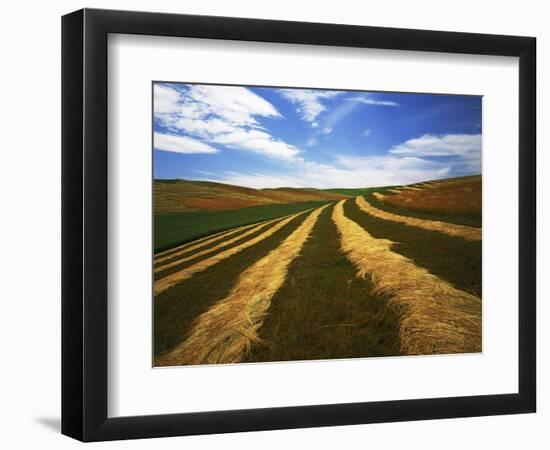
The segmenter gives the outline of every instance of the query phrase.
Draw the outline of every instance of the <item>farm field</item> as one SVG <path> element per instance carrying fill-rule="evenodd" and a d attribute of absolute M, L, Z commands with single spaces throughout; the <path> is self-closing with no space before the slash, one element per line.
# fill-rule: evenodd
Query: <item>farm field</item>
<path fill-rule="evenodd" d="M 154 242 L 155 252 L 166 250 L 178 245 L 215 233 L 233 228 L 283 216 L 315 207 L 327 203 L 326 199 L 322 201 L 313 201 L 294 203 L 269 204 L 229 210 L 187 212 L 158 214 L 154 215 L 154 225 L 155 229 Z"/>
<path fill-rule="evenodd" d="M 481 177 L 464 177 L 418 183 L 413 185 L 358 189 L 255 189 L 198 182 L 178 182 L 178 196 L 191 197 L 206 186 L 211 202 L 193 203 L 194 210 L 155 213 L 154 301 L 154 366 L 165 366 L 433 354 L 481 352 Z M 168 211 L 174 186 L 158 191 L 155 183 L 155 201 Z M 249 201 L 265 201 L 248 207 L 234 200 L 237 194 Z"/>
<path fill-rule="evenodd" d="M 256 189 L 214 182 L 204 181 L 176 180 L 154 180 L 154 190 L 155 214 L 197 211 L 215 211 L 230 210 L 262 205 L 267 205 L 337 200 L 344 197 L 337 192 L 333 192 L 316 189 L 283 188 L 267 189 Z"/>

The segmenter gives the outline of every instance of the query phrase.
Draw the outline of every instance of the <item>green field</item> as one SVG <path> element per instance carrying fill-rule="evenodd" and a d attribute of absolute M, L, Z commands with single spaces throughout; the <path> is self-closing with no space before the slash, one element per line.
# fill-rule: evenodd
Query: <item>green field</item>
<path fill-rule="evenodd" d="M 323 205 L 327 201 L 309 201 L 309 202 L 263 205 L 224 211 L 206 211 L 158 214 L 154 215 L 154 249 L 155 253 L 166 250 L 178 245 L 221 231 L 239 226 L 246 225 L 295 213 Z"/>

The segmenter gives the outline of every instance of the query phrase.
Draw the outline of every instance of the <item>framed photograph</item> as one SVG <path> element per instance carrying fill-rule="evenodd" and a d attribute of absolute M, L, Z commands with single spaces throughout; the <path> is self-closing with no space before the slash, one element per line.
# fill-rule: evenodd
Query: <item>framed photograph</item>
<path fill-rule="evenodd" d="M 230 18 L 84 9 L 62 17 L 62 162 L 63 166 L 62 433 L 83 441 L 93 441 L 536 412 L 535 282 L 536 186 L 536 38 Z"/>

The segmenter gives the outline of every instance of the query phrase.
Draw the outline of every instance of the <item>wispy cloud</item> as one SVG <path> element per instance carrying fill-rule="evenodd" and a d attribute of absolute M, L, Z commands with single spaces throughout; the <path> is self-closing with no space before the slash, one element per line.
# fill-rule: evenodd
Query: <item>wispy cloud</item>
<path fill-rule="evenodd" d="M 180 153 L 219 154 L 211 171 L 208 161 L 210 156 L 204 158 L 204 176 L 212 180 L 258 188 L 283 186 L 324 188 L 339 187 L 364 187 L 405 184 L 457 175 L 481 173 L 481 134 L 471 126 L 462 130 L 477 134 L 426 134 L 427 127 L 417 127 L 414 133 L 403 133 L 401 127 L 395 131 L 394 117 L 410 116 L 410 104 L 398 97 L 400 103 L 389 101 L 384 95 L 354 92 L 281 89 L 274 90 L 281 96 L 261 97 L 263 91 L 241 87 L 174 84 L 155 84 L 154 93 L 154 145 L 157 150 Z M 367 111 L 379 108 L 396 108 L 403 104 L 402 108 L 394 109 L 390 119 L 381 124 L 378 116 L 374 137 L 369 121 L 373 116 Z M 284 118 L 280 111 L 289 106 L 288 101 L 297 108 L 299 115 Z M 237 162 L 227 149 L 243 150 Z M 339 123 L 346 120 L 346 135 L 340 133 Z M 369 138 L 369 153 L 364 153 L 365 138 Z M 386 142 L 398 142 L 398 136 L 403 136 L 402 141 L 394 145 Z M 482 122 L 476 115 L 474 124 Z M 452 129 L 453 121 L 444 128 Z M 419 106 L 418 113 L 426 112 Z M 291 142 L 301 142 L 301 147 Z"/>
<path fill-rule="evenodd" d="M 319 114 L 326 110 L 326 106 L 323 104 L 323 100 L 330 99 L 342 94 L 342 92 L 338 91 L 309 90 L 299 89 L 280 89 L 279 92 L 282 96 L 297 106 L 297 111 L 303 120 L 311 122 L 312 127 L 317 127 L 318 123 L 315 120 Z"/>
<path fill-rule="evenodd" d="M 272 136 L 262 126 L 258 120 L 259 117 L 274 118 L 282 117 L 275 107 L 265 99 L 244 87 L 194 85 L 185 85 L 179 89 L 159 84 L 154 87 L 155 118 L 164 126 L 176 134 L 185 135 L 187 141 L 192 138 L 233 148 L 251 151 L 273 158 L 290 159 L 300 152 L 298 148 Z M 167 148 L 155 147 L 162 151 Z"/>
<path fill-rule="evenodd" d="M 198 140 L 188 137 L 169 134 L 165 134 L 154 132 L 154 148 L 160 150 L 185 154 L 202 153 L 218 153 L 218 150 Z"/>
<path fill-rule="evenodd" d="M 346 188 L 383 186 L 405 184 L 434 179 L 442 178 L 448 175 L 451 169 L 449 165 L 441 162 L 414 157 L 380 156 L 364 157 L 340 156 L 331 164 L 324 164 L 316 162 L 302 160 L 295 163 L 284 173 L 253 173 L 228 172 L 223 174 L 215 181 L 257 188 L 264 188 L 281 186 L 296 187 L 312 187 L 321 189 L 339 187 Z"/>
<path fill-rule="evenodd" d="M 346 98 L 346 101 L 356 102 L 368 105 L 389 106 L 393 107 L 397 107 L 399 106 L 398 102 L 381 100 L 364 95 L 360 96 L 357 96 Z"/>
<path fill-rule="evenodd" d="M 425 134 L 418 138 L 411 139 L 391 148 L 388 153 L 395 155 L 401 155 L 421 157 L 453 157 L 458 158 L 466 170 L 480 172 L 481 170 L 481 161 L 482 139 L 481 134 L 457 134 L 435 135 Z"/>

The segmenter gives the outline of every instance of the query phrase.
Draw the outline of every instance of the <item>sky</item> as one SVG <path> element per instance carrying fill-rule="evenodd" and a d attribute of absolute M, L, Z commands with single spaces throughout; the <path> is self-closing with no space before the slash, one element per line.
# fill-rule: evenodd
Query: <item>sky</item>
<path fill-rule="evenodd" d="M 338 188 L 353 188 L 409 184 L 422 181 L 481 173 L 481 132 L 482 116 L 481 97 L 452 95 L 235 86 L 154 82 L 153 119 L 154 179 L 180 179 L 213 181 L 255 188 L 287 187 Z"/>

